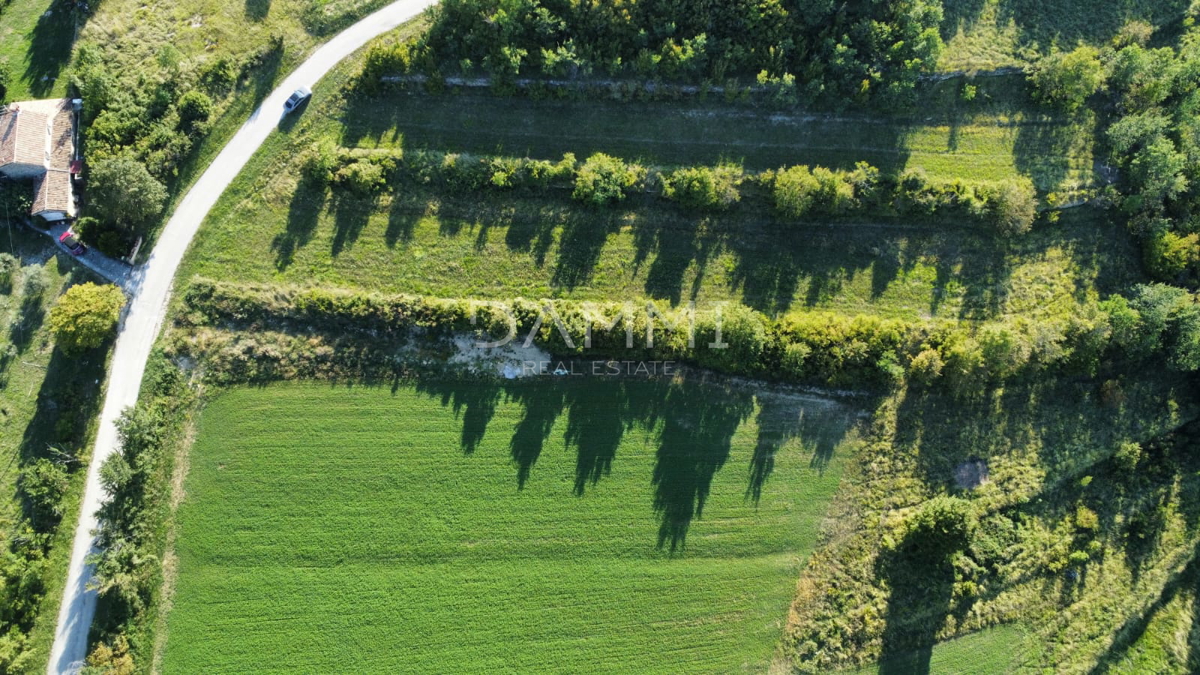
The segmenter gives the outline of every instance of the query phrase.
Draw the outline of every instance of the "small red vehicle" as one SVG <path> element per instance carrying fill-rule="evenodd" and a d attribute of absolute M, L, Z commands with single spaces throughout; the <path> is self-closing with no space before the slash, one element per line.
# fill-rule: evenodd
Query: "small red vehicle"
<path fill-rule="evenodd" d="M 87 252 L 87 248 L 69 229 L 59 237 L 59 243 L 63 245 L 73 256 L 81 256 Z"/>

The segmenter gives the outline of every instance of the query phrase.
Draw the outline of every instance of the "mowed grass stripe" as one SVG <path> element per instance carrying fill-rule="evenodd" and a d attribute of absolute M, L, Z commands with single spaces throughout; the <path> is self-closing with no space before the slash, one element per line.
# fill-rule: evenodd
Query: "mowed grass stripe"
<path fill-rule="evenodd" d="M 586 380 L 492 385 L 478 383 L 377 389 L 299 383 L 223 393 L 203 413 L 179 520 L 179 575 L 164 672 L 322 671 L 329 672 L 532 670 L 547 672 L 722 672 L 763 669 L 773 654 L 800 565 L 815 544 L 820 521 L 838 480 L 849 424 L 848 412 L 830 405 L 699 384 Z M 671 554 L 670 537 L 658 545 L 664 511 L 653 508 L 657 497 L 691 508 L 702 484 L 707 491 L 702 516 L 687 523 L 685 546 Z M 780 445 L 758 503 L 747 496 L 751 459 L 760 443 Z M 592 483 L 587 468 L 600 445 L 611 449 L 611 471 Z M 540 445 L 535 463 L 514 460 L 514 451 L 525 458 Z M 517 483 L 522 464 L 529 464 L 523 488 Z M 813 463 L 833 447 L 833 461 Z"/>

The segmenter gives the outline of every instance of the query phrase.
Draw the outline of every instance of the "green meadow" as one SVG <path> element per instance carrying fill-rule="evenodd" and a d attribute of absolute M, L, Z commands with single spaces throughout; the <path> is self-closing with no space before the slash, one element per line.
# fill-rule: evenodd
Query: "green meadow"
<path fill-rule="evenodd" d="M 799 570 L 817 543 L 818 531 L 855 440 L 853 411 L 828 401 L 688 378 L 669 380 L 542 378 L 503 384 L 430 382 L 386 388 L 304 383 L 233 389 L 217 396 L 202 413 L 178 517 L 178 584 L 168 620 L 163 672 L 425 671 L 702 672 L 764 671 L 775 655 Z"/>

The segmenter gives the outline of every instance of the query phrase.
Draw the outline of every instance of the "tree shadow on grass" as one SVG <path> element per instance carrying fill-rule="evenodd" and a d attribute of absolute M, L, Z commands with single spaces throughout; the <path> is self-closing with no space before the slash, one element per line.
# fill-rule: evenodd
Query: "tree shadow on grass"
<path fill-rule="evenodd" d="M 898 551 L 881 556 L 877 565 L 877 575 L 886 581 L 890 591 L 887 607 L 887 623 L 883 634 L 879 673 L 883 675 L 908 675 L 929 673 L 937 633 L 950 613 L 954 578 L 954 570 L 949 558 L 924 552 L 903 544 Z"/>
<path fill-rule="evenodd" d="M 756 504 L 760 501 L 763 487 L 774 469 L 775 457 L 785 444 L 798 439 L 804 449 L 811 452 L 810 466 L 822 472 L 831 460 L 837 447 L 848 434 L 851 424 L 847 410 L 841 406 L 825 402 L 801 400 L 794 396 L 770 393 L 761 393 L 756 396 L 759 411 L 756 417 L 757 439 L 751 459 L 748 485 L 744 496 Z"/>
<path fill-rule="evenodd" d="M 524 488 L 533 466 L 542 453 L 544 444 L 565 405 L 565 399 L 563 389 L 551 383 L 536 383 L 532 386 L 514 386 L 506 389 L 509 399 L 521 404 L 523 408 L 522 418 L 517 424 L 510 442 L 510 450 L 513 461 L 517 467 L 518 490 Z"/>
<path fill-rule="evenodd" d="M 621 215 L 618 211 L 595 209 L 580 209 L 569 212 L 564 219 L 556 265 L 551 282 L 557 286 L 573 289 L 589 282 L 609 234 L 619 228 Z"/>
<path fill-rule="evenodd" d="M 733 436 L 738 427 L 753 411 L 753 397 L 750 392 L 729 388 L 719 391 L 700 392 L 693 384 L 672 384 L 666 395 L 655 468 L 652 477 L 654 488 L 654 508 L 661 518 L 657 541 L 659 548 L 668 548 L 673 554 L 686 546 L 686 539 L 692 520 L 701 517 L 715 474 L 723 467 L 729 456 Z"/>
<path fill-rule="evenodd" d="M 31 93 L 38 97 L 47 97 L 54 88 L 57 79 L 70 60 L 75 31 L 72 3 L 56 2 L 46 14 L 40 17 L 29 35 L 30 45 L 25 57 L 25 67 L 24 78 L 27 82 Z"/>
<path fill-rule="evenodd" d="M 417 391 L 438 399 L 443 406 L 451 407 L 456 417 L 462 419 L 462 427 L 460 437 L 460 446 L 464 453 L 470 455 L 477 449 L 483 438 L 500 402 L 502 389 L 498 384 L 483 382 L 474 382 L 466 383 L 447 380 L 424 379 L 417 382 Z"/>
<path fill-rule="evenodd" d="M 621 381 L 611 381 L 589 386 L 573 387 L 568 390 L 568 412 L 565 439 L 567 445 L 576 449 L 574 492 L 577 496 L 584 496 L 587 487 L 597 485 L 601 478 L 609 474 L 619 446 L 627 427 L 634 422 L 630 417 L 629 391 Z"/>
<path fill-rule="evenodd" d="M 375 210 L 377 203 L 375 199 L 361 197 L 347 193 L 335 194 L 332 204 L 334 233 L 331 245 L 331 256 L 335 258 L 344 250 L 354 244 L 369 221 L 370 217 Z"/>
<path fill-rule="evenodd" d="M 281 271 L 286 270 L 294 261 L 296 251 L 306 245 L 311 239 L 315 231 L 329 194 L 327 186 L 303 177 L 293 193 L 289 208 L 285 230 L 274 238 L 271 248 L 276 252 L 276 268 Z"/>

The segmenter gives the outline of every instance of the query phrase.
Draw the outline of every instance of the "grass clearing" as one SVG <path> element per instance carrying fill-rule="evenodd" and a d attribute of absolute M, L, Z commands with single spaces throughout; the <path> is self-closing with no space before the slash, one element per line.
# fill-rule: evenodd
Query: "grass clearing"
<path fill-rule="evenodd" d="M 785 227 L 747 215 L 699 217 L 661 206 L 605 211 L 586 210 L 566 200 L 452 197 L 404 187 L 393 199 L 377 202 L 342 195 L 330 200 L 299 189 L 289 169 L 251 187 L 240 183 L 237 203 L 219 205 L 195 244 L 182 274 L 244 281 L 348 287 L 449 297 L 508 298 L 560 297 L 585 300 L 654 298 L 676 303 L 736 300 L 770 314 L 803 309 L 824 309 L 910 318 L 926 316 L 979 319 L 1044 311 L 1048 304 L 1116 290 L 1140 277 L 1129 236 L 1117 225 L 1099 221 L 1089 208 L 1068 212 L 1058 225 L 1042 227 L 1006 248 L 991 237 L 946 227 L 910 227 L 901 222 Z"/>
<path fill-rule="evenodd" d="M 992 675 L 1015 672 L 1023 663 L 1023 642 L 1026 637 L 1022 627 L 1011 624 L 1006 624 L 937 644 L 929 654 L 927 661 L 922 663 L 928 672 L 943 675 Z M 854 671 L 858 675 L 872 675 L 903 672 L 914 672 L 914 663 L 902 658 L 897 660 Z"/>
<path fill-rule="evenodd" d="M 853 440 L 850 411 L 826 402 L 708 382 L 546 378 L 507 385 L 427 382 L 388 389 L 309 383 L 234 389 L 216 397 L 201 416 L 179 519 L 179 578 L 162 671 L 420 670 L 761 671 L 774 654 L 799 567 L 815 545 L 819 526 Z"/>
<path fill-rule="evenodd" d="M 67 89 L 67 78 L 61 76 L 63 69 L 70 60 L 72 42 L 75 35 L 75 22 L 70 3 L 53 0 L 9 0 L 0 4 L 0 69 L 7 70 L 9 78 L 6 100 L 15 101 L 63 96 Z"/>
<path fill-rule="evenodd" d="M 1145 21 L 1156 27 L 1168 26 L 1182 19 L 1190 0 L 1133 0 L 1126 2 L 1099 3 L 1088 0 L 1057 0 L 1050 2 L 1035 0 L 945 0 L 941 35 L 947 45 L 938 61 L 939 70 L 966 71 L 1025 65 L 1055 48 L 1070 50 L 1081 42 L 1101 46 L 1116 36 L 1125 23 L 1132 20 Z"/>

